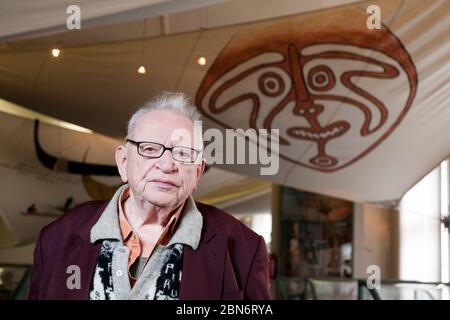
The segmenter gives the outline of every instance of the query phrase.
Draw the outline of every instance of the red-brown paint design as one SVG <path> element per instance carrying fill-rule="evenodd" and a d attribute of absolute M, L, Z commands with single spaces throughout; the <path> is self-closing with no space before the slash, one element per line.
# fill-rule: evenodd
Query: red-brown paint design
<path fill-rule="evenodd" d="M 346 14 L 349 20 L 339 20 L 330 25 L 324 24 L 318 27 L 316 20 L 325 19 L 324 15 L 332 16 L 332 11 L 298 18 L 291 18 L 267 27 L 258 28 L 239 34 L 224 48 L 208 71 L 197 92 L 196 102 L 205 116 L 227 128 L 280 129 L 280 156 L 290 162 L 324 172 L 332 172 L 347 166 L 362 158 L 379 145 L 398 125 L 412 104 L 417 88 L 417 75 L 413 62 L 398 38 L 384 26 L 376 31 L 365 29 L 365 15 L 354 9 L 339 9 L 341 15 Z M 401 97 L 387 98 L 393 96 L 390 90 L 398 87 L 403 88 Z"/>

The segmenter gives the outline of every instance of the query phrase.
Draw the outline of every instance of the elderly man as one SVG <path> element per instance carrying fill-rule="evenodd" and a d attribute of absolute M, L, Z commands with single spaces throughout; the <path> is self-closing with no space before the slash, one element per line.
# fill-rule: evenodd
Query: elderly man
<path fill-rule="evenodd" d="M 182 93 L 165 93 L 147 103 L 130 118 L 125 143 L 116 149 L 116 163 L 124 184 L 109 201 L 91 201 L 79 206 L 42 230 L 36 244 L 30 292 L 30 299 L 171 299 L 269 299 L 268 255 L 264 239 L 225 212 L 214 207 L 195 202 L 191 196 L 204 170 L 205 164 L 202 155 L 201 127 L 200 116 Z"/>

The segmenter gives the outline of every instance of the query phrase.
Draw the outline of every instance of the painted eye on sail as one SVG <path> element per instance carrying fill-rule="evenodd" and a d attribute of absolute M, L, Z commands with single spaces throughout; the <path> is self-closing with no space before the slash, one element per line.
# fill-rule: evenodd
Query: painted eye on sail
<path fill-rule="evenodd" d="M 284 82 L 281 76 L 278 74 L 274 72 L 265 72 L 265 73 L 261 75 L 258 81 L 259 88 L 262 93 L 267 96 L 272 97 L 278 96 L 284 92 L 285 87 Z"/>
<path fill-rule="evenodd" d="M 308 83 L 311 88 L 316 91 L 321 91 L 319 92 L 327 91 L 333 88 L 335 84 L 335 77 L 333 71 L 328 67 L 324 65 L 320 65 L 313 68 L 309 71 L 308 78 Z"/>

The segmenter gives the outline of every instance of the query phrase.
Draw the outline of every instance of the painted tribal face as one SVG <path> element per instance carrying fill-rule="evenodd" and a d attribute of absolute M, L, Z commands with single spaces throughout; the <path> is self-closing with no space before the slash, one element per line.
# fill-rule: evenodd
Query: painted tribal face
<path fill-rule="evenodd" d="M 417 75 L 411 59 L 397 38 L 386 27 L 375 32 L 366 28 L 366 15 L 354 9 L 341 9 L 332 11 L 283 20 L 276 24 L 240 33 L 223 49 L 206 75 L 197 93 L 197 102 L 205 116 L 228 128 L 280 129 L 280 156 L 289 161 L 320 171 L 335 171 L 356 161 L 378 146 L 398 125 L 410 107 L 417 88 Z M 345 20 L 335 19 L 345 15 Z"/>

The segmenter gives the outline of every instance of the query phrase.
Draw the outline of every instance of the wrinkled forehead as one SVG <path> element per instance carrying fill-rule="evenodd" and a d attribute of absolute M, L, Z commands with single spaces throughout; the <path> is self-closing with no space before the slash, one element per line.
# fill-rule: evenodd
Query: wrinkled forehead
<path fill-rule="evenodd" d="M 192 147 L 196 145 L 196 141 L 199 137 L 197 132 L 196 127 L 191 119 L 183 115 L 167 110 L 155 110 L 147 113 L 140 117 L 136 123 L 134 130 L 131 134 L 131 138 L 138 141 L 147 141 L 160 143 L 169 146 L 180 145 Z"/>

